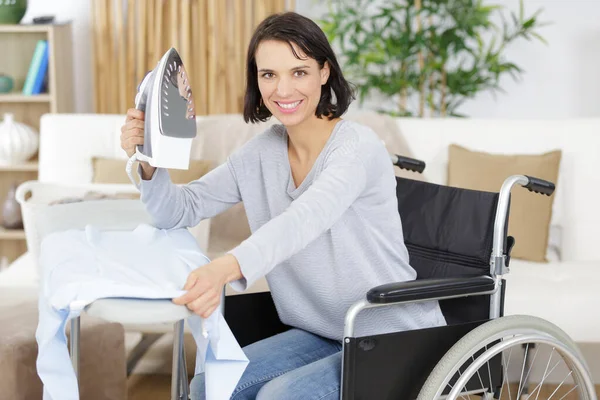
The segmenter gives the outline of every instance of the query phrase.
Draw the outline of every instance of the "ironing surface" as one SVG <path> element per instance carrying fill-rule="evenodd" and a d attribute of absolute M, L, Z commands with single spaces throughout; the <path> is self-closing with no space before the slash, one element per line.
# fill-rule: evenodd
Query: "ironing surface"
<path fill-rule="evenodd" d="M 77 379 L 70 360 L 65 331 L 66 322 L 79 315 L 90 304 L 99 299 L 112 298 L 171 299 L 183 295 L 182 288 L 191 270 L 208 263 L 208 259 L 199 249 L 194 237 L 186 229 L 162 230 L 142 223 L 132 231 L 101 231 L 90 224 L 82 230 L 68 230 L 50 234 L 43 240 L 40 253 L 40 264 L 42 271 L 42 285 L 38 307 L 40 316 L 36 337 L 38 344 L 37 371 L 44 385 L 44 400 L 62 400 L 79 399 Z M 205 321 L 195 314 L 187 318 L 197 345 L 196 373 L 205 372 L 207 377 L 206 399 L 228 399 L 248 364 L 248 360 L 218 309 Z M 207 334 L 206 339 L 202 333 L 203 324 Z"/>

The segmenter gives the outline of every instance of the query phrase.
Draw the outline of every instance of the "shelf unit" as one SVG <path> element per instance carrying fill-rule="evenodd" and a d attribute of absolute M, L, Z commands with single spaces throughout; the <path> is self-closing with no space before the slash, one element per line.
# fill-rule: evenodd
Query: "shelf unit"
<path fill-rule="evenodd" d="M 51 99 L 50 95 L 46 94 L 32 95 L 28 95 L 16 94 L 10 93 L 12 94 L 0 94 L 0 103 L 50 103 Z"/>
<path fill-rule="evenodd" d="M 72 42 L 72 25 L 70 21 L 58 24 L 39 25 L 31 24 L 9 25 L 0 25 L 0 73 L 9 74 L 14 80 L 13 92 L 0 95 L 0 121 L 4 118 L 4 113 L 13 113 L 15 121 L 29 125 L 39 132 L 41 116 L 48 113 L 65 113 L 74 112 L 74 100 Z M 39 40 L 47 40 L 49 45 L 48 84 L 48 92 L 36 95 L 23 95 L 22 91 L 36 45 Z M 0 220 L 4 202 L 12 186 L 28 180 L 37 179 L 38 173 L 37 155 L 28 161 L 17 165 L 0 165 Z M 11 262 L 26 251 L 25 235 L 23 230 L 4 229 L 0 225 L 0 259 Z"/>
<path fill-rule="evenodd" d="M 25 238 L 25 234 L 24 230 L 20 229 L 10 229 L 0 228 L 0 239 L 5 240 L 24 240 Z"/>

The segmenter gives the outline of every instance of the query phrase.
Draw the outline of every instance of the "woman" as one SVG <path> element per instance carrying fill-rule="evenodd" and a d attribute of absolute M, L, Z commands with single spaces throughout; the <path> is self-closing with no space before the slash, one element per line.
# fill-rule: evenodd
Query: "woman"
<path fill-rule="evenodd" d="M 247 57 L 247 83 L 244 108 L 245 122 L 264 121 L 272 116 L 281 122 L 252 139 L 228 158 L 226 162 L 198 180 L 181 187 L 171 184 L 167 171 L 142 164 L 140 171 L 142 200 L 160 228 L 194 227 L 200 220 L 212 217 L 243 201 L 253 235 L 223 256 L 192 272 L 184 288 L 187 292 L 173 302 L 185 305 L 202 317 L 207 317 L 218 307 L 223 286 L 229 283 L 236 291 L 244 291 L 258 279 L 266 275 L 281 321 L 294 329 L 243 348 L 250 362 L 233 395 L 232 399 L 339 399 L 342 338 L 345 313 L 350 305 L 363 298 L 370 288 L 389 282 L 413 280 L 417 276 L 410 265 L 397 206 L 395 173 L 386 149 L 375 133 L 367 127 L 342 119 L 353 97 L 325 35 L 313 21 L 290 12 L 269 17 L 258 26 L 250 42 Z M 357 320 L 357 336 L 436 326 L 446 324 L 436 301 L 382 310 L 366 310 Z M 131 109 L 122 133 L 122 146 L 129 156 L 143 140 L 143 114 Z M 204 378 L 202 374 L 192 379 L 192 399 L 204 399 Z"/>

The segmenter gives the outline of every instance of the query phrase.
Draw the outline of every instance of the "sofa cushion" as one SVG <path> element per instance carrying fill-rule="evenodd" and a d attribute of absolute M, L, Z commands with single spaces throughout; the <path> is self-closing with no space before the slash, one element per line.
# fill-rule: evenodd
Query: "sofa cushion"
<path fill-rule="evenodd" d="M 129 184 L 130 182 L 125 170 L 127 160 L 118 158 L 92 157 L 93 173 L 93 183 Z M 205 160 L 190 160 L 189 169 L 185 170 L 169 169 L 169 174 L 173 182 L 177 184 L 186 184 L 203 176 L 213 168 L 213 162 Z M 137 171 L 137 163 L 135 163 L 132 170 Z M 138 175 L 134 173 L 135 178 Z"/>
<path fill-rule="evenodd" d="M 503 276 L 506 280 L 505 309 L 505 315 L 531 315 L 548 320 L 567 332 L 574 341 L 581 343 L 597 343 L 599 339 L 600 325 L 600 319 L 596 313 L 585 312 L 597 303 L 598 289 L 600 282 L 600 263 L 596 261 L 570 261 L 542 263 L 522 260 L 512 260 L 510 264 L 510 272 Z"/>
<path fill-rule="evenodd" d="M 496 192 L 506 178 L 511 175 L 529 175 L 556 183 L 557 181 L 562 151 L 558 150 L 536 155 L 509 155 L 472 151 L 464 147 L 453 144 L 449 146 L 448 165 L 448 185 L 470 189 Z M 540 262 L 546 262 L 549 232 L 554 196 L 547 196 L 535 195 L 523 187 L 519 186 L 512 189 L 508 233 L 517 240 L 512 252 L 514 258 Z"/>

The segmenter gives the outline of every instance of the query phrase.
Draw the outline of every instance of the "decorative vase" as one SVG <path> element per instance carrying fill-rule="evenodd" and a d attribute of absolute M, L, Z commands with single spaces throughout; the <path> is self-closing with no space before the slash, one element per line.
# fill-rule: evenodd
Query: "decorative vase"
<path fill-rule="evenodd" d="M 26 13 L 28 4 L 27 0 L 0 0 L 0 24 L 19 24 L 22 19 Z"/>
<path fill-rule="evenodd" d="M 2 209 L 2 226 L 7 229 L 23 229 L 23 222 L 20 204 L 18 202 L 16 199 L 16 191 L 19 183 L 14 183 L 11 187 L 4 202 Z"/>
<path fill-rule="evenodd" d="M 37 152 L 39 144 L 39 135 L 34 129 L 24 124 L 15 122 L 13 114 L 7 112 L 4 116 L 4 120 L 0 125 L 0 164 L 16 164 L 24 162 L 28 160 Z"/>
<path fill-rule="evenodd" d="M 7 75 L 0 73 L 0 93 L 7 93 L 11 92 L 14 86 L 14 82 L 13 78 Z"/>

